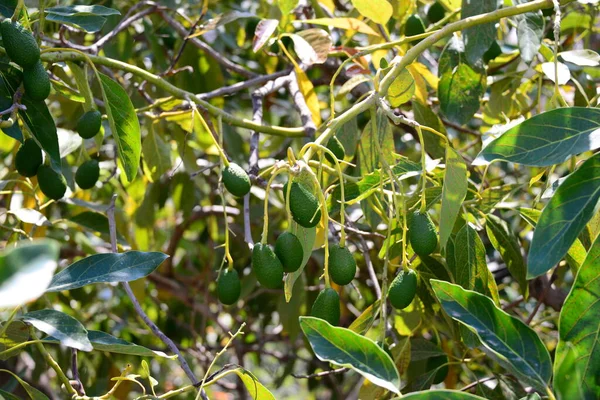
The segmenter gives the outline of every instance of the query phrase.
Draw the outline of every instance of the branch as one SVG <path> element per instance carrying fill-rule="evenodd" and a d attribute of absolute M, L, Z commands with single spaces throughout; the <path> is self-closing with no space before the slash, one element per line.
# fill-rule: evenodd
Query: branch
<path fill-rule="evenodd" d="M 304 127 L 306 135 L 310 137 L 314 136 L 317 128 L 314 123 L 312 119 L 312 113 L 306 102 L 306 100 L 304 96 L 300 90 L 298 82 L 296 73 L 292 72 L 289 76 L 289 80 L 287 86 L 293 101 L 300 115 L 302 123 Z"/>

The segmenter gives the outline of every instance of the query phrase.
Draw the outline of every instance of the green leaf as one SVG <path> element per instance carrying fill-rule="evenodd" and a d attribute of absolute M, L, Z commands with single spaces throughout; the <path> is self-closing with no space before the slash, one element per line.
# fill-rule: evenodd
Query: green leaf
<path fill-rule="evenodd" d="M 395 149 L 392 128 L 388 119 L 383 113 L 378 111 L 376 120 L 377 128 L 377 132 L 372 132 L 372 127 L 373 123 L 370 120 L 366 125 L 362 133 L 358 148 L 359 166 L 361 174 L 365 175 L 379 168 L 380 158 L 382 157 L 390 166 L 394 164 L 394 158 L 393 154 Z"/>
<path fill-rule="evenodd" d="M 131 182 L 136 177 L 139 165 L 141 153 L 141 137 L 139 121 L 136 113 L 129 96 L 121 86 L 106 75 L 100 73 L 100 77 L 103 89 L 103 96 L 106 106 L 106 110 L 111 130 L 115 138 L 117 145 L 119 158 L 124 168 L 128 181 Z"/>
<path fill-rule="evenodd" d="M 510 371 L 522 381 L 529 384 L 539 390 L 545 392 L 552 373 L 552 366 L 549 354 L 543 343 L 534 331 L 519 319 L 511 316 L 496 306 L 491 299 L 476 292 L 466 290 L 457 285 L 437 280 L 431 280 L 432 287 L 443 308 L 450 316 L 468 327 L 477 334 L 483 345 L 486 352 L 500 364 Z"/>
<path fill-rule="evenodd" d="M 31 400 L 50 400 L 46 395 L 23 380 L 16 374 L 8 370 L 0 369 L 0 372 L 4 372 L 12 375 L 23 388 L 28 395 Z"/>
<path fill-rule="evenodd" d="M 293 288 L 295 283 L 302 273 L 312 254 L 313 247 L 316 239 L 316 235 L 317 227 L 309 228 L 303 227 L 292 221 L 293 231 L 299 239 L 302 245 L 303 251 L 303 260 L 299 269 L 293 273 L 289 273 L 286 275 L 284 287 L 286 302 L 289 302 L 292 296 Z"/>
<path fill-rule="evenodd" d="M 75 5 L 73 6 L 66 6 L 52 7 L 45 10 L 47 14 L 46 19 L 53 22 L 62 23 L 80 28 L 91 33 L 100 31 L 104 25 L 107 19 L 106 17 L 112 15 L 120 15 L 120 11 L 99 5 L 85 6 L 87 5 Z"/>
<path fill-rule="evenodd" d="M 88 338 L 88 332 L 80 322 L 74 318 L 64 313 L 51 309 L 45 309 L 36 311 L 29 312 L 23 315 L 20 319 L 30 324 L 39 330 L 57 339 L 65 346 L 88 352 L 94 349 Z"/>
<path fill-rule="evenodd" d="M 30 338 L 28 325 L 21 321 L 17 321 L 13 320 L 12 322 L 8 322 L 7 321 L 0 323 L 0 331 L 3 331 L 3 335 L 0 338 L 0 361 L 3 361 L 20 353 L 23 348 L 16 348 L 16 350 L 10 351 L 9 350 L 22 343 L 27 342 Z M 8 326 L 6 326 L 7 322 Z"/>
<path fill-rule="evenodd" d="M 94 254 L 72 264 L 55 275 L 47 291 L 54 292 L 79 288 L 89 284 L 100 283 L 127 282 L 139 279 L 146 276 L 155 270 L 168 256 L 160 252 L 148 252 L 131 251 L 123 253 Z"/>
<path fill-rule="evenodd" d="M 81 15 L 96 15 L 100 16 L 121 15 L 120 11 L 114 9 L 99 5 L 73 5 L 71 6 L 61 6 L 46 8 L 45 11 L 49 13 L 68 16 Z"/>
<path fill-rule="evenodd" d="M 321 360 L 352 369 L 359 373 L 373 383 L 399 395 L 400 377 L 392 359 L 386 352 L 373 341 L 346 328 L 335 327 L 323 320 L 312 317 L 300 317 L 300 325 L 317 357 Z"/>
<path fill-rule="evenodd" d="M 486 217 L 486 230 L 491 243 L 500 254 L 512 276 L 516 279 L 525 298 L 527 297 L 528 289 L 528 285 L 526 277 L 527 269 L 525 262 L 521 253 L 521 248 L 517 237 L 510 229 L 506 222 L 493 214 L 488 214 Z"/>
<path fill-rule="evenodd" d="M 263 385 L 259 382 L 257 378 L 249 371 L 245 369 L 241 368 L 236 368 L 234 371 L 243 382 L 250 395 L 253 400 L 275 400 L 275 398 L 271 392 Z"/>
<path fill-rule="evenodd" d="M 597 399 L 600 394 L 598 392 L 594 397 L 591 393 L 586 397 L 583 387 L 585 383 L 582 378 L 581 370 L 585 367 L 584 363 L 579 361 L 578 353 L 570 342 L 564 343 L 559 342 L 559 346 L 557 352 L 555 360 L 554 381 L 554 389 L 559 400 L 582 399 L 588 399 L 590 400 Z"/>
<path fill-rule="evenodd" d="M 592 50 L 588 49 L 581 49 L 577 50 L 566 51 L 558 54 L 564 61 L 583 67 L 596 67 L 600 65 L 600 55 L 596 52 Z"/>
<path fill-rule="evenodd" d="M 403 104 L 409 101 L 412 97 L 415 91 L 415 81 L 408 69 L 404 69 L 394 80 L 391 84 L 388 90 L 387 97 L 389 102 L 392 107 L 398 107 Z"/>
<path fill-rule="evenodd" d="M 559 340 L 556 358 L 556 366 L 566 361 L 569 356 L 569 342 L 578 356 L 570 362 L 581 372 L 581 379 L 576 381 L 576 385 L 581 386 L 585 393 L 585 397 L 576 397 L 580 399 L 597 399 L 600 395 L 600 382 L 598 378 L 600 374 L 600 322 L 599 318 L 600 310 L 600 236 L 594 243 L 590 250 L 584 263 L 579 270 L 571 291 L 566 299 L 560 314 L 559 329 Z M 566 382 L 562 387 L 567 392 Z"/>
<path fill-rule="evenodd" d="M 1 15 L 6 18 L 11 18 L 14 13 L 16 6 L 18 2 L 17 0 L 1 0 L 0 3 L 0 15 Z"/>
<path fill-rule="evenodd" d="M 391 4 L 386 0 L 351 0 L 353 5 L 358 11 L 361 14 L 367 18 L 371 19 L 375 23 L 384 25 L 387 24 L 393 13 L 393 8 Z"/>
<path fill-rule="evenodd" d="M 104 215 L 100 213 L 88 211 L 84 211 L 74 216 L 67 218 L 71 221 L 89 230 L 94 232 L 98 232 L 102 234 L 108 238 L 110 233 L 109 232 L 109 227 L 108 218 Z M 117 231 L 117 242 L 123 245 L 127 245 L 126 239 Z"/>
<path fill-rule="evenodd" d="M 147 136 L 144 139 L 142 146 L 142 150 L 144 157 L 144 165 L 147 172 L 147 175 L 151 182 L 159 180 L 161 176 L 171 168 L 170 147 L 162 138 L 151 129 Z"/>
<path fill-rule="evenodd" d="M 277 4 L 279 7 L 283 15 L 286 15 L 290 13 L 297 6 L 298 2 L 298 0 L 277 0 Z"/>
<path fill-rule="evenodd" d="M 417 101 L 412 103 L 414 118 L 419 124 L 427 126 L 434 129 L 443 134 L 446 135 L 446 128 L 436 113 L 427 105 L 423 105 Z M 443 138 L 424 129 L 422 133 L 424 138 L 426 152 L 434 159 L 443 158 L 445 155 L 446 149 L 445 151 L 446 144 Z"/>
<path fill-rule="evenodd" d="M 545 25 L 544 18 L 541 11 L 537 11 L 524 14 L 516 17 L 517 23 L 517 33 L 519 49 L 520 51 L 522 60 L 526 63 L 531 63 L 537 55 L 543 38 Z"/>
<path fill-rule="evenodd" d="M 496 22 L 483 24 L 464 29 L 462 32 L 465 44 L 466 59 L 472 66 L 481 62 L 483 55 L 490 47 L 496 38 Z M 461 19 L 465 19 L 477 15 L 492 12 L 497 10 L 498 0 L 462 0 Z"/>
<path fill-rule="evenodd" d="M 472 165 L 482 165 L 498 159 L 529 166 L 544 167 L 565 162 L 573 156 L 600 147 L 600 109 L 577 107 L 555 109 L 539 114 L 513 127 L 487 145 L 479 154 Z"/>
<path fill-rule="evenodd" d="M 34 300 L 43 294 L 50 283 L 57 265 L 59 254 L 59 243 L 52 240 L 44 239 L 31 242 L 27 241 L 19 242 L 16 247 L 6 248 L 0 253 L 0 309 L 15 307 Z"/>
<path fill-rule="evenodd" d="M 379 313 L 380 309 L 380 301 L 379 299 L 369 306 L 362 312 L 360 316 L 355 319 L 348 328 L 354 332 L 360 335 L 364 335 L 372 326 Z"/>
<path fill-rule="evenodd" d="M 163 352 L 159 351 L 155 351 L 126 341 L 113 336 L 104 332 L 91 330 L 87 332 L 87 336 L 94 350 L 107 352 L 121 354 L 145 357 L 154 357 L 173 358 L 177 356 L 169 356 Z M 43 343 L 57 343 L 60 341 L 52 336 L 43 339 Z"/>
<path fill-rule="evenodd" d="M 451 234 L 460 211 L 463 202 L 466 196 L 468 187 L 467 174 L 467 167 L 463 158 L 449 145 L 446 149 L 446 168 L 443 187 L 442 198 L 442 203 L 440 223 L 440 244 L 441 248 L 445 247 L 447 241 Z"/>
<path fill-rule="evenodd" d="M 22 100 L 22 104 L 26 106 L 27 110 L 20 110 L 19 114 L 33 135 L 37 140 L 43 149 L 50 157 L 52 161 L 52 166 L 55 171 L 60 171 L 61 160 L 59 146 L 57 131 L 55 123 L 44 101 L 36 101 L 32 100 L 27 96 L 23 96 Z"/>
<path fill-rule="evenodd" d="M 469 400 L 484 399 L 481 397 L 477 396 L 467 393 L 459 391 L 449 390 L 426 390 L 426 391 L 410 393 L 402 396 L 401 400 Z M 400 400 L 400 398 L 396 398 L 392 400 Z"/>
<path fill-rule="evenodd" d="M 555 266 L 566 254 L 584 228 L 587 223 L 600 209 L 600 153 L 588 159 L 560 185 L 550 201 L 543 210 L 533 236 L 528 258 L 528 278 L 534 278 L 544 273 Z"/>

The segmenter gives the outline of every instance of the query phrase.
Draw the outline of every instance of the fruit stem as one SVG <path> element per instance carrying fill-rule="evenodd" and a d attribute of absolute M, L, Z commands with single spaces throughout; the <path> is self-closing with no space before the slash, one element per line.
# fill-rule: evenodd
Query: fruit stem
<path fill-rule="evenodd" d="M 12 23 L 13 22 L 16 22 L 18 19 L 21 13 L 21 11 L 24 5 L 24 0 L 18 0 L 15 10 L 11 18 Z"/>
<path fill-rule="evenodd" d="M 222 131 L 214 134 L 197 108 L 196 104 L 190 100 L 189 102 L 192 109 L 192 126 L 193 128 L 196 116 L 198 117 L 201 123 L 207 132 L 218 152 L 220 157 L 221 161 L 225 167 L 229 167 L 230 163 L 222 148 L 217 140 L 216 136 L 222 136 Z"/>
<path fill-rule="evenodd" d="M 280 162 L 273 167 L 273 171 L 271 176 L 268 182 L 265 190 L 264 211 L 264 218 L 263 229 L 261 239 L 261 244 L 266 245 L 268 236 L 268 200 L 270 192 L 271 187 L 275 177 L 279 174 L 285 171 L 288 171 L 289 167 L 286 163 Z"/>
<path fill-rule="evenodd" d="M 418 134 L 421 150 L 421 161 L 422 171 L 421 180 L 422 184 L 420 213 L 426 213 L 426 198 L 425 194 L 426 184 L 426 176 L 427 172 L 426 167 L 426 154 L 424 140 L 422 130 L 420 125 L 417 125 L 415 128 Z"/>
<path fill-rule="evenodd" d="M 225 244 L 224 242 L 225 251 L 224 260 L 229 264 L 228 267 L 230 270 L 233 266 L 233 260 L 230 253 L 229 248 L 229 232 L 228 217 L 225 197 L 222 183 L 220 186 L 220 195 L 223 206 L 223 211 L 225 226 Z"/>

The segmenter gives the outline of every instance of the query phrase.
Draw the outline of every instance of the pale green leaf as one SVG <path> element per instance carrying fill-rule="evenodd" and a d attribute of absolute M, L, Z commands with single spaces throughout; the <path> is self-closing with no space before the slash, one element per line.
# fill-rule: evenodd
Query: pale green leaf
<path fill-rule="evenodd" d="M 157 134 L 151 129 L 147 136 L 143 140 L 142 150 L 144 158 L 144 164 L 146 168 L 147 175 L 152 183 L 159 180 L 161 176 L 171 168 L 170 149 L 169 145 Z"/>
<path fill-rule="evenodd" d="M 468 187 L 467 176 L 467 166 L 463 159 L 451 146 L 446 147 L 446 167 L 442 195 L 442 205 L 440 223 L 440 246 L 444 248 L 448 239 L 451 234 L 460 211 L 463 202 L 466 196 Z"/>
<path fill-rule="evenodd" d="M 403 69 L 399 75 L 394 79 L 389 88 L 387 94 L 387 98 L 389 102 L 392 107 L 398 107 L 403 104 L 407 102 L 411 99 L 415 92 L 415 81 L 408 69 Z"/>

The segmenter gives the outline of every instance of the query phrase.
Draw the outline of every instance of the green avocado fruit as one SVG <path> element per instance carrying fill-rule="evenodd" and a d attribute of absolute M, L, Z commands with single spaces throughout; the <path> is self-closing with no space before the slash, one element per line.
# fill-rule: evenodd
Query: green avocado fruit
<path fill-rule="evenodd" d="M 263 286 L 269 289 L 276 289 L 281 286 L 284 273 L 283 266 L 271 248 L 267 245 L 258 242 L 253 248 L 252 257 L 252 263 L 258 282 Z"/>
<path fill-rule="evenodd" d="M 342 144 L 336 136 L 333 136 L 328 142 L 326 147 L 332 152 L 339 161 L 343 161 L 345 157 L 345 150 Z M 334 159 L 327 153 L 325 153 L 325 156 L 328 161 L 333 164 L 335 163 Z"/>
<path fill-rule="evenodd" d="M 223 304 L 227 305 L 231 305 L 237 302 L 240 296 L 241 290 L 241 284 L 240 279 L 238 273 L 235 269 L 229 269 L 227 268 L 222 271 L 217 283 L 217 292 L 219 301 Z"/>
<path fill-rule="evenodd" d="M 443 5 L 438 1 L 435 1 L 429 8 L 427 12 L 427 18 L 430 23 L 433 24 L 437 23 L 445 17 L 446 11 Z"/>
<path fill-rule="evenodd" d="M 331 280 L 338 285 L 347 285 L 353 280 L 357 270 L 356 262 L 354 258 L 347 247 L 341 247 L 338 245 L 333 245 L 329 247 L 329 262 L 328 269 Z"/>
<path fill-rule="evenodd" d="M 26 69 L 34 67 L 40 58 L 40 50 L 34 37 L 30 31 L 17 22 L 11 22 L 10 18 L 6 18 L 0 25 L 0 32 L 2 36 L 4 47 L 9 58 L 15 63 Z"/>
<path fill-rule="evenodd" d="M 393 307 L 400 310 L 409 306 L 415 297 L 417 286 L 417 275 L 415 271 L 411 269 L 406 271 L 404 270 L 399 273 L 392 282 L 388 291 L 388 297 Z"/>
<path fill-rule="evenodd" d="M 410 36 L 414 36 L 419 35 L 425 33 L 425 26 L 421 18 L 417 14 L 413 14 L 406 20 L 405 27 L 405 36 L 409 37 Z M 418 43 L 421 39 L 412 43 Z"/>
<path fill-rule="evenodd" d="M 98 160 L 92 159 L 85 162 L 78 168 L 75 176 L 75 180 L 78 186 L 82 189 L 89 189 L 93 187 L 98 180 L 100 171 Z"/>
<path fill-rule="evenodd" d="M 425 256 L 431 254 L 436 249 L 438 242 L 437 233 L 434 225 L 428 213 L 421 213 L 417 211 L 413 214 L 411 219 L 409 222 L 409 237 L 410 243 L 415 253 L 420 256 Z"/>
<path fill-rule="evenodd" d="M 43 101 L 50 95 L 51 85 L 48 74 L 41 61 L 38 61 L 32 68 L 23 70 L 23 83 L 25 91 L 25 95 L 36 101 Z"/>
<path fill-rule="evenodd" d="M 237 197 L 242 197 L 249 193 L 251 186 L 250 178 L 249 177 L 245 170 L 238 165 L 239 164 L 231 163 L 223 169 L 222 174 L 222 180 L 225 187 L 230 193 Z"/>
<path fill-rule="evenodd" d="M 306 228 L 311 228 L 317 225 L 321 219 L 321 212 L 319 202 L 316 196 L 303 184 L 293 181 L 290 190 L 290 211 L 294 220 L 300 225 Z M 287 183 L 284 187 L 284 200 L 287 195 Z"/>
<path fill-rule="evenodd" d="M 67 184 L 63 175 L 56 173 L 49 165 L 41 165 L 38 169 L 37 173 L 39 188 L 47 197 L 54 200 L 58 200 L 62 198 L 66 192 Z"/>
<path fill-rule="evenodd" d="M 27 139 L 20 147 L 16 154 L 15 161 L 17 172 L 21 175 L 27 177 L 32 177 L 36 175 L 39 167 L 41 166 L 43 161 L 41 150 L 34 139 Z"/>
<path fill-rule="evenodd" d="M 322 319 L 335 326 L 339 324 L 340 316 L 340 301 L 338 293 L 333 288 L 324 288 L 318 295 L 311 309 L 311 316 Z"/>
<path fill-rule="evenodd" d="M 79 119 L 77 123 L 76 130 L 81 137 L 85 139 L 89 139 L 95 136 L 100 131 L 101 125 L 101 120 L 102 114 L 97 110 L 91 110 L 84 113 Z"/>
<path fill-rule="evenodd" d="M 275 254 L 282 264 L 284 272 L 288 272 L 288 273 L 297 271 L 301 265 L 304 257 L 304 253 L 301 242 L 297 236 L 290 232 L 283 232 L 277 239 L 275 245 Z"/>

